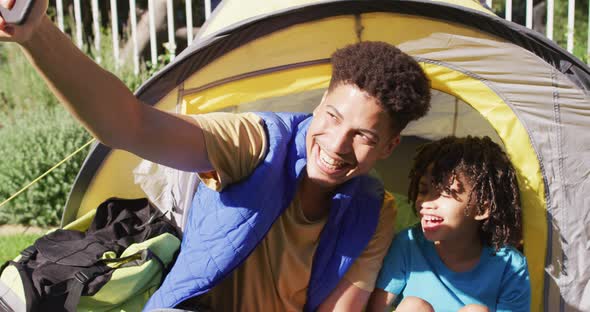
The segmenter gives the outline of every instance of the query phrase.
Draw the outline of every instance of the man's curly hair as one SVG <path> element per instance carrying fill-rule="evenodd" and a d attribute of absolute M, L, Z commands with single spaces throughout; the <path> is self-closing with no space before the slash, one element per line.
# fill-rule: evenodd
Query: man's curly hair
<path fill-rule="evenodd" d="M 472 188 L 465 213 L 469 215 L 479 215 L 484 214 L 488 208 L 490 217 L 480 222 L 480 236 L 482 243 L 497 249 L 508 244 L 518 248 L 522 236 L 520 195 L 515 171 L 509 159 L 503 150 L 487 136 L 482 138 L 469 136 L 464 138 L 448 137 L 422 146 L 414 160 L 414 166 L 410 173 L 410 184 L 408 192 L 408 198 L 415 203 L 418 195 L 420 178 L 430 171 L 436 190 L 448 192 L 453 181 L 460 176 L 465 179 L 471 184 Z"/>
<path fill-rule="evenodd" d="M 393 127 L 396 134 L 402 131 L 410 121 L 416 120 L 425 115 L 430 107 L 430 83 L 424 72 L 414 59 L 394 46 L 383 42 L 359 42 L 335 51 L 331 58 L 333 69 L 329 90 L 343 84 L 353 84 L 376 99 L 381 106 L 387 111 L 392 120 Z"/>

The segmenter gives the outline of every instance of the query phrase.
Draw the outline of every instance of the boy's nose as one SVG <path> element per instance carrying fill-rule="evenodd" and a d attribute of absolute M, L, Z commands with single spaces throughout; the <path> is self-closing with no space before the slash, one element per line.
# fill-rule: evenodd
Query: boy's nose
<path fill-rule="evenodd" d="M 420 207 L 422 209 L 436 209 L 436 204 L 435 200 L 429 199 L 421 202 Z"/>

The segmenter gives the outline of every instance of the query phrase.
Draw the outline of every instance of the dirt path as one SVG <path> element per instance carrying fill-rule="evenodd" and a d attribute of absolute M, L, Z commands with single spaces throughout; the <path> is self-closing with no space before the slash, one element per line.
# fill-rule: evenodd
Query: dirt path
<path fill-rule="evenodd" d="M 0 225 L 0 236 L 19 234 L 43 234 L 50 230 L 50 228 L 43 228 L 31 226 L 15 225 Z"/>

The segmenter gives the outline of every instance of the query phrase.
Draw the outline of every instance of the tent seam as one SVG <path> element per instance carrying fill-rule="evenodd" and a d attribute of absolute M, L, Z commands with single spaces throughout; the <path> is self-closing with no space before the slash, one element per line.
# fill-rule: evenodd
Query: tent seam
<path fill-rule="evenodd" d="M 273 67 L 263 69 L 240 74 L 215 81 L 209 83 L 199 87 L 186 89 L 183 90 L 184 92 L 183 96 L 191 95 L 191 94 L 203 91 L 224 84 L 229 83 L 247 78 L 255 77 L 255 76 L 267 74 L 279 71 L 300 68 L 313 65 L 322 64 L 328 64 L 330 61 L 330 59 L 326 58 L 324 59 L 320 59 L 302 62 L 294 63 Z"/>

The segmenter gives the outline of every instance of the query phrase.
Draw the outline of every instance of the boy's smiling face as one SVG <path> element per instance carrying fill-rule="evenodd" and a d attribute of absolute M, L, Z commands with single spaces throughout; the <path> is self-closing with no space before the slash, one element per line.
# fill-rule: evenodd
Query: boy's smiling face
<path fill-rule="evenodd" d="M 316 185 L 325 189 L 330 190 L 356 176 L 367 173 L 372 169 L 376 161 L 388 157 L 399 142 L 399 135 L 393 133 L 391 119 L 386 112 L 378 103 L 376 99 L 354 85 L 348 84 L 340 84 L 326 92 L 320 104 L 314 111 L 314 116 L 306 136 L 306 145 L 308 158 L 307 167 L 307 177 Z"/>
<path fill-rule="evenodd" d="M 473 191 L 471 183 L 461 174 L 449 178 L 448 188 L 441 190 L 437 189 L 431 175 L 432 166 L 430 166 L 426 173 L 420 178 L 415 205 L 416 210 L 419 216 L 424 235 L 429 241 L 450 241 L 478 236 L 479 222 L 487 218 L 487 214 L 474 216 L 470 211 L 474 210 L 469 205 L 470 195 Z"/>

